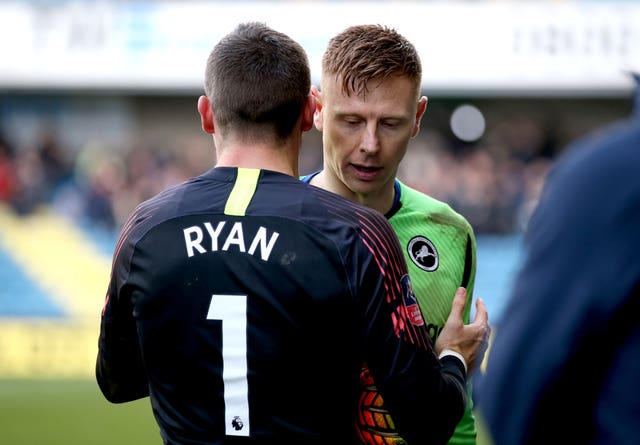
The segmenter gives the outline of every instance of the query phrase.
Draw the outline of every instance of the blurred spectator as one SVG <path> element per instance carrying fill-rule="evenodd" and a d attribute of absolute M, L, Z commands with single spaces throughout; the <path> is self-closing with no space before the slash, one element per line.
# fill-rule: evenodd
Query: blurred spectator
<path fill-rule="evenodd" d="M 16 180 L 14 172 L 13 151 L 2 135 L 0 135 L 0 202 L 7 202 L 12 200 L 15 192 Z"/>
<path fill-rule="evenodd" d="M 4 187 L 11 187 L 11 192 L 7 195 L 6 199 L 18 214 L 27 214 L 35 210 L 41 205 L 51 203 L 59 191 L 71 179 L 72 161 L 66 158 L 70 155 L 69 151 L 58 146 L 56 138 L 53 134 L 46 133 L 42 137 L 39 144 L 34 147 L 30 146 L 18 147 L 13 156 L 11 156 L 6 144 L 0 143 L 6 149 L 0 151 L 7 151 L 8 155 L 0 153 L 0 163 L 4 157 L 4 165 L 5 171 L 1 171 L 0 182 L 9 184 Z"/>
<path fill-rule="evenodd" d="M 14 160 L 14 169 L 16 180 L 15 192 L 11 201 L 12 207 L 17 213 L 22 215 L 30 213 L 38 208 L 41 204 L 46 202 L 49 195 L 49 191 L 44 172 L 42 161 L 35 150 L 29 148 L 19 151 Z"/>
<path fill-rule="evenodd" d="M 40 143 L 36 150 L 39 161 L 42 167 L 43 180 L 48 190 L 49 195 L 46 197 L 46 201 L 53 199 L 58 191 L 63 186 L 71 179 L 73 168 L 73 160 L 69 159 L 71 152 L 60 147 L 56 137 L 52 132 L 44 132 L 41 137 Z"/>

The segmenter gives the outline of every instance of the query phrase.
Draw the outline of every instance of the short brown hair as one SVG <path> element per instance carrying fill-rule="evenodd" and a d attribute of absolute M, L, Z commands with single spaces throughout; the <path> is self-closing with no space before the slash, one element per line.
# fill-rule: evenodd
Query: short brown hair
<path fill-rule="evenodd" d="M 381 80 L 394 76 L 406 76 L 413 81 L 416 87 L 416 95 L 420 92 L 422 73 L 421 61 L 416 49 L 412 43 L 394 29 L 381 25 L 368 24 L 352 26 L 333 37 L 329 42 L 322 59 L 322 76 L 333 76 L 342 80 L 342 91 L 347 95 L 354 93 L 358 95 L 364 95 L 367 91 L 367 84 L 373 80 Z"/>
<path fill-rule="evenodd" d="M 215 46 L 209 56 L 206 67 L 204 89 L 214 111 L 216 125 L 221 129 L 229 129 L 263 135 L 273 132 L 282 140 L 290 135 L 302 111 L 303 106 L 310 90 L 310 70 L 307 55 L 301 45 L 283 33 L 278 32 L 259 22 L 248 22 L 239 25 Z"/>

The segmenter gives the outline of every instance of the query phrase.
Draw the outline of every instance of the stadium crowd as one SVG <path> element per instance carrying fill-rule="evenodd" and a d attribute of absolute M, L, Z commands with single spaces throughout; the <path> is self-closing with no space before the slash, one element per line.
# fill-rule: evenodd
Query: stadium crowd
<path fill-rule="evenodd" d="M 167 187 L 205 170 L 214 154 L 208 139 L 167 141 L 166 147 L 157 147 L 149 141 L 133 143 L 126 147 L 111 148 L 88 143 L 81 147 L 64 147 L 55 132 L 42 132 L 39 142 L 31 146 L 21 146 L 0 135 L 0 202 L 4 201 L 19 214 L 29 214 L 45 203 L 80 223 L 118 232 L 128 213 L 139 203 Z M 411 143 L 398 175 L 408 185 L 449 203 L 469 220 L 477 234 L 509 234 L 521 232 L 536 202 L 548 168 L 558 150 L 566 144 L 542 121 L 524 113 L 510 115 L 487 127 L 483 136 L 476 142 L 464 142 L 454 136 L 444 118 L 438 119 L 437 109 L 434 118 L 424 120 L 419 134 Z M 311 173 L 321 167 L 321 138 L 315 130 L 307 137 L 301 155 L 300 174 Z M 565 131 L 564 138 L 574 138 L 591 129 L 587 126 Z"/>

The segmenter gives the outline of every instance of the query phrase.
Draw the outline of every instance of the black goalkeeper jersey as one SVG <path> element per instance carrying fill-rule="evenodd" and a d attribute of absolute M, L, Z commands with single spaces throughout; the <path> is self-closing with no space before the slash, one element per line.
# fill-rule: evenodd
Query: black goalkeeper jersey
<path fill-rule="evenodd" d="M 348 443 L 353 435 L 359 372 L 366 361 L 406 438 L 429 438 L 428 424 L 455 426 L 464 409 L 464 369 L 456 358 L 437 359 L 431 347 L 408 277 L 405 261 L 394 232 L 381 214 L 283 174 L 265 170 L 219 167 L 164 192 L 138 206 L 125 224 L 115 249 L 113 266 L 101 323 L 96 374 L 99 385 L 107 400 L 118 403 L 149 396 L 164 442 L 171 444 L 281 443 Z M 424 408 L 425 402 L 438 405 Z"/>

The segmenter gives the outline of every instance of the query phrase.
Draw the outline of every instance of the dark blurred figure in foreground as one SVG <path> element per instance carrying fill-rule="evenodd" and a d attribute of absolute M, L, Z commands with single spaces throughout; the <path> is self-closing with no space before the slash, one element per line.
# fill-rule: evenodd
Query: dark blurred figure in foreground
<path fill-rule="evenodd" d="M 629 120 L 596 132 L 572 145 L 552 169 L 538 206 L 530 222 L 527 235 L 525 261 L 516 280 L 512 298 L 495 330 L 496 334 L 488 359 L 486 372 L 480 390 L 480 414 L 496 445 L 568 443 L 583 444 L 637 444 L 640 436 L 640 322 L 638 318 L 640 299 L 640 86 L 636 92 L 634 115 Z"/>

